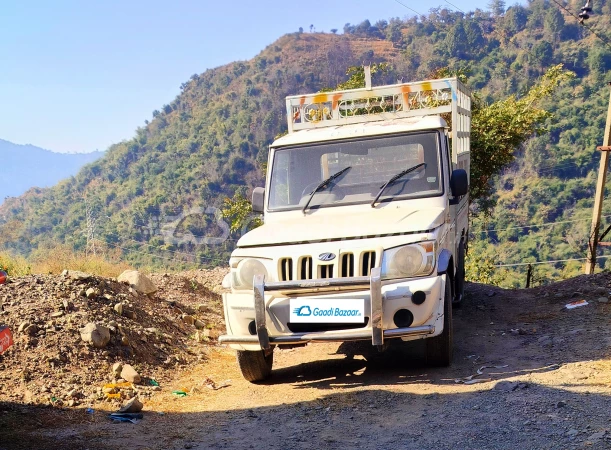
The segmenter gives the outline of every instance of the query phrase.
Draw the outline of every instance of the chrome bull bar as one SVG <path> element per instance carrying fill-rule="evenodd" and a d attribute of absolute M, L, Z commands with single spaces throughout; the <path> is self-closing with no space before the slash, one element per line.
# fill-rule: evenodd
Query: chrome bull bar
<path fill-rule="evenodd" d="M 253 285 L 255 309 L 255 321 L 256 335 L 224 335 L 219 337 L 219 343 L 226 344 L 259 344 L 261 348 L 266 350 L 270 348 L 272 344 L 297 344 L 307 342 L 339 342 L 355 340 L 366 340 L 371 338 L 372 345 L 383 346 L 385 338 L 392 338 L 433 334 L 436 328 L 430 325 L 383 330 L 383 310 L 380 268 L 373 268 L 369 277 L 336 278 L 321 280 L 302 280 L 286 282 L 271 282 L 266 284 L 263 275 L 255 275 Z M 306 291 L 313 292 L 345 287 L 362 288 L 369 287 L 370 293 L 371 314 L 370 315 L 371 331 L 356 330 L 332 331 L 321 333 L 296 333 L 286 336 L 270 337 L 266 325 L 265 291 Z"/>

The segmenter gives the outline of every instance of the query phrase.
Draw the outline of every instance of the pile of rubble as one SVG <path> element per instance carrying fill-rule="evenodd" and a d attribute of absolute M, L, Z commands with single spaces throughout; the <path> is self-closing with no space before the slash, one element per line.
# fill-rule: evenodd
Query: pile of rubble
<path fill-rule="evenodd" d="M 146 398 L 174 377 L 177 368 L 204 360 L 207 346 L 216 345 L 216 339 L 223 331 L 222 302 L 218 292 L 224 271 L 216 270 L 207 277 L 207 271 L 197 271 L 180 274 L 151 275 L 150 279 L 137 271 L 124 272 L 117 280 L 67 270 L 60 276 L 34 275 L 11 279 L 0 287 L 0 325 L 8 325 L 13 333 L 15 344 L 0 356 L 0 400 L 63 406 L 92 405 L 100 401 L 122 402 L 135 397 Z"/>

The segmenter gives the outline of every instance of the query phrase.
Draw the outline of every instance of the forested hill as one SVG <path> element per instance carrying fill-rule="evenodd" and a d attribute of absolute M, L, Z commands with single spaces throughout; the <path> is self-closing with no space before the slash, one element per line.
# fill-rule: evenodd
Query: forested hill
<path fill-rule="evenodd" d="M 90 162 L 94 161 L 102 156 L 103 152 L 79 153 L 57 153 L 31 145 L 20 145 L 0 139 L 0 204 L 4 201 L 5 197 L 11 197 L 23 194 L 32 187 L 50 187 L 63 179 L 76 174 L 81 167 Z"/>
<path fill-rule="evenodd" d="M 469 85 L 487 102 L 524 92 L 551 64 L 563 63 L 578 76 L 546 104 L 557 116 L 548 124 L 551 133 L 532 139 L 518 154 L 517 164 L 498 179 L 496 198 L 499 202 L 489 223 L 476 220 L 473 247 L 478 255 L 491 255 L 488 262 L 478 257 L 478 264 L 503 263 L 584 257 L 588 221 L 568 222 L 589 216 L 598 156 L 593 149 L 601 143 L 608 92 L 605 73 L 611 66 L 611 50 L 553 2 L 535 0 L 527 6 L 513 6 L 504 11 L 499 3 L 495 11 L 478 11 L 466 14 L 441 8 L 419 18 L 383 20 L 344 26 L 344 34 L 299 32 L 284 36 L 249 61 L 237 62 L 195 75 L 180 87 L 181 92 L 173 102 L 163 106 L 136 131 L 133 139 L 112 146 L 101 160 L 85 167 L 76 176 L 53 187 L 10 200 L 0 207 L 0 245 L 25 254 L 62 242 L 78 250 L 84 248 L 85 196 L 98 219 L 96 232 L 101 245 L 124 254 L 131 262 L 154 265 L 174 265 L 183 262 L 205 265 L 225 264 L 234 242 L 230 239 L 219 245 L 202 237 L 223 236 L 224 230 L 208 207 L 221 206 L 223 199 L 262 184 L 268 144 L 286 128 L 284 96 L 311 92 L 343 82 L 348 66 L 390 61 L 393 70 L 375 80 L 374 84 L 423 79 L 440 67 L 469 70 Z M 588 24 L 601 32 L 608 28 L 611 6 L 599 0 Z M 570 265 L 544 266 L 556 276 L 578 270 Z M 565 222 L 559 225 L 536 228 L 510 228 L 552 222 Z M 566 8 L 577 12 L 582 5 L 572 1 Z"/>

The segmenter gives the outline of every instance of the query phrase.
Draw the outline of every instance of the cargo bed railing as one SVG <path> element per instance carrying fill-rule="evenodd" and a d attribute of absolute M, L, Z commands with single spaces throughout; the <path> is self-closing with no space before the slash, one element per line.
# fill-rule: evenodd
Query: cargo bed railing
<path fill-rule="evenodd" d="M 226 344 L 259 344 L 261 348 L 266 350 L 277 344 L 297 344 L 307 342 L 339 342 L 355 340 L 366 340 L 371 339 L 373 345 L 380 346 L 384 344 L 384 339 L 409 336 L 421 336 L 435 333 L 435 326 L 422 326 L 408 327 L 385 330 L 383 328 L 383 309 L 381 279 L 381 268 L 373 268 L 369 277 L 340 278 L 321 280 L 303 280 L 288 282 L 275 282 L 266 284 L 263 276 L 259 275 L 255 276 L 253 289 L 255 313 L 255 323 L 256 335 L 225 335 L 219 337 L 219 343 Z M 371 309 L 370 318 L 371 330 L 347 330 L 331 331 L 320 333 L 293 333 L 289 335 L 275 336 L 270 336 L 266 326 L 267 318 L 267 308 L 265 297 L 265 291 L 296 291 L 301 289 L 311 291 L 345 287 L 356 288 L 369 288 Z"/>
<path fill-rule="evenodd" d="M 460 158 L 460 165 L 458 155 L 469 152 L 470 146 L 471 111 L 471 90 L 456 78 L 441 79 L 367 88 L 302 95 L 290 96 L 286 98 L 288 129 L 289 133 L 302 130 L 395 119 L 450 113 L 452 124 L 452 159 L 455 166 L 465 169 L 469 174 L 469 158 Z"/>

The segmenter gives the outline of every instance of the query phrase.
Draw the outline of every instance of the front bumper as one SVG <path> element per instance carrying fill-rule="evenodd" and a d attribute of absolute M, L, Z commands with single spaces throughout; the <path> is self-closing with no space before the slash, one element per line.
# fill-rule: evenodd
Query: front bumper
<path fill-rule="evenodd" d="M 442 332 L 443 324 L 443 298 L 445 275 L 410 281 L 387 282 L 382 286 L 380 268 L 373 268 L 369 277 L 362 277 L 266 283 L 261 276 L 255 277 L 253 294 L 227 294 L 224 299 L 225 314 L 228 334 L 219 338 L 219 343 L 230 344 L 233 348 L 246 350 L 269 349 L 272 345 L 285 344 L 298 344 L 308 342 L 339 342 L 371 339 L 372 345 L 383 345 L 386 338 L 397 338 L 412 339 L 436 335 Z M 317 297 L 332 295 L 335 299 L 344 296 L 353 297 L 356 293 L 364 298 L 370 321 L 363 328 L 316 332 L 290 332 L 285 325 L 288 320 L 289 300 L 291 296 L 312 294 Z M 407 306 L 411 307 L 417 319 L 414 326 L 406 327 L 396 327 L 392 321 L 393 311 Z M 421 289 L 425 290 L 430 297 L 426 305 L 417 307 L 411 303 L 411 292 Z M 244 324 L 254 319 L 256 333 L 252 334 Z"/>

